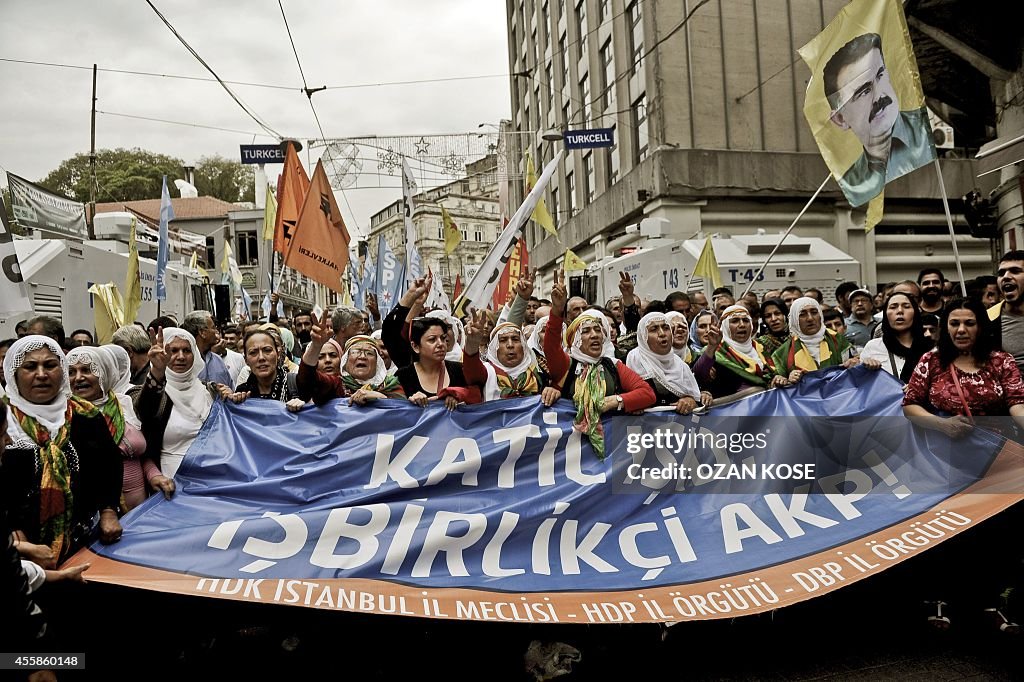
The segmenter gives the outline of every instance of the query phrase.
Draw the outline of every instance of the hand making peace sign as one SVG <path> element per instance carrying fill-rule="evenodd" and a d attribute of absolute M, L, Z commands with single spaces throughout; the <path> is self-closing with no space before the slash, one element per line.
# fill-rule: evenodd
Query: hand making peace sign
<path fill-rule="evenodd" d="M 561 270 L 555 270 L 553 274 L 554 282 L 551 292 L 551 306 L 553 314 L 559 317 L 564 317 L 567 298 L 567 292 L 565 280 L 565 273 Z"/>

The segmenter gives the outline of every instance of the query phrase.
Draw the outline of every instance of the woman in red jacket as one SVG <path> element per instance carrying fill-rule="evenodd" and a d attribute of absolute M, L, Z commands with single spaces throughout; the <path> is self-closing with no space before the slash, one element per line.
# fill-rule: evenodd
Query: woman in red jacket
<path fill-rule="evenodd" d="M 545 406 L 550 406 L 560 398 L 572 399 L 577 409 L 574 427 L 587 435 L 599 458 L 605 458 L 605 445 L 600 416 L 607 412 L 636 412 L 655 405 L 656 399 L 653 389 L 636 373 L 615 357 L 607 319 L 599 311 L 585 310 L 570 323 L 565 333 L 565 346 L 570 350 L 567 355 L 561 344 L 561 331 L 567 296 L 564 273 L 556 271 L 551 297 L 552 304 L 544 340 L 544 349 L 553 386 L 544 389 L 541 400 Z"/>

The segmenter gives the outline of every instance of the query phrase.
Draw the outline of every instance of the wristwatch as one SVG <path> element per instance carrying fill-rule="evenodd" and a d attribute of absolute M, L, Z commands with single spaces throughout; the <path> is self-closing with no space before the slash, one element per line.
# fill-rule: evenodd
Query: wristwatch
<path fill-rule="evenodd" d="M 619 394 L 614 395 L 617 403 L 617 410 L 621 412 L 624 408 L 624 403 L 623 398 Z"/>

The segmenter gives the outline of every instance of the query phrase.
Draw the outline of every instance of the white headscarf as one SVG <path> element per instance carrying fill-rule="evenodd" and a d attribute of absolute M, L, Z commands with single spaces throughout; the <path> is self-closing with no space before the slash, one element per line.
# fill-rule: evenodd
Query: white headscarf
<path fill-rule="evenodd" d="M 521 329 L 518 325 L 510 322 L 499 322 L 491 334 L 487 351 L 488 363 L 502 369 L 509 377 L 514 379 L 527 371 L 531 371 L 537 364 L 536 357 Z M 517 365 L 513 366 L 504 365 L 499 359 L 499 334 L 518 331 L 523 347 L 523 357 Z M 484 389 L 484 398 L 488 401 L 500 399 L 501 395 L 496 373 L 488 367 L 487 377 Z"/>
<path fill-rule="evenodd" d="M 204 422 L 212 409 L 213 399 L 206 387 L 198 377 L 205 368 L 205 363 L 198 349 L 195 338 L 188 332 L 177 327 L 163 329 L 164 349 L 175 339 L 185 339 L 191 345 L 193 356 L 193 363 L 191 368 L 185 372 L 180 373 L 173 370 L 168 366 L 165 371 L 166 381 L 165 392 L 171 400 L 175 408 L 191 421 Z"/>
<path fill-rule="evenodd" d="M 700 402 L 700 390 L 691 370 L 670 346 L 669 352 L 662 355 L 650 350 L 648 326 L 654 323 L 661 322 L 671 325 L 666 314 L 655 312 L 646 314 L 639 322 L 637 330 L 637 346 L 627 354 L 626 364 L 644 379 L 652 379 L 665 388 L 678 398 L 689 396 Z"/>
<path fill-rule="evenodd" d="M 371 336 L 358 335 L 349 339 L 345 345 L 345 350 L 340 359 L 340 371 L 341 375 L 354 376 L 345 369 L 347 364 L 349 355 L 349 350 L 356 345 L 370 346 L 373 350 L 376 357 L 375 373 L 372 378 L 362 383 L 368 383 L 374 386 L 378 386 L 384 382 L 388 375 L 387 369 L 376 345 Z"/>
<path fill-rule="evenodd" d="M 764 360 L 758 353 L 753 344 L 753 325 L 748 309 L 742 305 L 737 304 L 728 307 L 723 311 L 721 319 L 721 331 L 724 341 L 737 353 L 749 359 L 760 367 L 764 367 Z M 751 334 L 745 343 L 740 343 L 731 336 L 728 320 L 733 317 L 740 318 L 746 318 L 751 324 Z"/>
<path fill-rule="evenodd" d="M 3 368 L 7 385 L 7 393 L 9 404 L 33 418 L 54 437 L 64 424 L 67 408 L 67 401 L 71 394 L 68 376 L 68 362 L 58 343 L 49 337 L 38 335 L 28 335 L 16 341 L 9 349 L 4 359 Z M 27 353 L 46 347 L 58 357 L 62 371 L 61 388 L 51 402 L 44 404 L 36 404 L 29 401 L 21 395 L 17 385 L 16 372 L 23 362 Z M 8 432 L 14 440 L 25 439 L 32 440 L 21 428 L 17 420 L 11 416 L 8 420 Z"/>
<path fill-rule="evenodd" d="M 689 323 L 683 313 L 676 311 L 671 311 L 664 314 L 671 328 L 677 321 L 680 322 L 689 330 Z M 689 340 L 689 334 L 687 334 L 687 341 L 682 348 L 672 348 L 672 352 L 679 357 L 685 362 L 688 362 L 692 356 Z"/>
<path fill-rule="evenodd" d="M 426 314 L 426 317 L 441 319 L 447 323 L 451 328 L 451 332 L 454 336 L 454 343 L 452 349 L 446 353 L 445 360 L 450 361 L 459 362 L 463 362 L 463 348 L 465 341 L 465 332 L 463 323 L 460 320 L 444 310 L 438 309 Z"/>
<path fill-rule="evenodd" d="M 101 396 L 91 402 L 98 407 L 105 406 L 112 391 L 121 408 L 125 423 L 137 429 L 141 429 L 141 423 L 136 414 L 130 398 L 124 393 L 118 393 L 117 387 L 120 376 L 115 357 L 106 347 L 84 346 L 78 346 L 67 353 L 67 365 L 84 364 L 88 365 L 92 374 L 98 378 Z"/>
<path fill-rule="evenodd" d="M 820 305 L 816 300 L 808 297 L 802 297 L 795 300 L 792 304 L 789 311 L 789 324 L 791 333 L 799 338 L 815 361 L 820 363 L 820 343 L 825 338 L 826 330 Z M 801 311 L 809 307 L 814 307 L 819 311 L 820 329 L 814 335 L 806 335 L 801 332 L 799 324 L 799 316 Z"/>
<path fill-rule="evenodd" d="M 542 332 L 546 329 L 548 321 L 548 316 L 544 316 L 536 320 L 533 330 L 526 344 L 535 354 L 544 355 L 543 346 L 540 336 Z"/>
<path fill-rule="evenodd" d="M 610 341 L 610 322 L 600 311 L 589 309 L 583 311 L 568 327 L 565 333 L 564 343 L 569 349 L 569 355 L 581 363 L 592 365 L 600 362 L 600 358 L 595 358 L 581 351 L 582 338 L 578 330 L 587 319 L 595 319 L 600 321 L 604 335 L 604 342 L 601 355 L 614 361 L 614 347 Z"/>
<path fill-rule="evenodd" d="M 116 364 L 119 373 L 119 377 L 112 390 L 118 395 L 127 393 L 132 387 L 130 379 L 132 374 L 130 357 L 127 350 L 116 344 L 106 344 L 100 347 L 112 355 Z"/>

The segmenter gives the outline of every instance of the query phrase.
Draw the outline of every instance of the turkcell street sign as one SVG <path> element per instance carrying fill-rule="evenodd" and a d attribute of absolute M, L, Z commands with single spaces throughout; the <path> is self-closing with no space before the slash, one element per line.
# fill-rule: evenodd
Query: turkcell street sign
<path fill-rule="evenodd" d="M 264 144 L 260 145 L 240 145 L 241 157 L 241 164 L 247 164 L 284 163 L 285 157 L 285 153 L 281 146 L 277 144 Z"/>
<path fill-rule="evenodd" d="M 600 129 L 591 129 L 566 131 L 563 136 L 566 149 L 595 148 L 611 147 L 614 143 L 614 128 L 602 128 Z"/>

